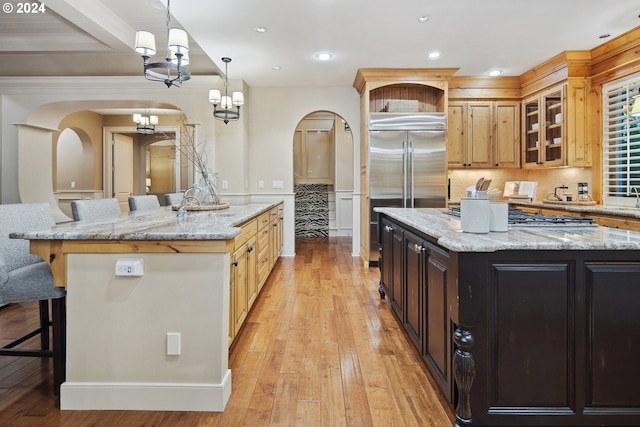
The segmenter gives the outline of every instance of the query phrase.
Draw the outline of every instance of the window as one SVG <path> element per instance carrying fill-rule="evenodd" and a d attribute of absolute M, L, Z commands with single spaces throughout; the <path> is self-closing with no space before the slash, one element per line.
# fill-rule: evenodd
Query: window
<path fill-rule="evenodd" d="M 634 191 L 640 191 L 640 117 L 631 117 L 630 113 L 634 98 L 640 95 L 640 73 L 620 80 L 603 85 L 603 203 L 612 205 L 625 206 L 634 206 L 637 195 Z"/>

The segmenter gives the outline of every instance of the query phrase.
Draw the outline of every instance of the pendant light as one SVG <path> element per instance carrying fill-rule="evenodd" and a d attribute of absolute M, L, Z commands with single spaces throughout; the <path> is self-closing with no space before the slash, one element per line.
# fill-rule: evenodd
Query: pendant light
<path fill-rule="evenodd" d="M 232 93 L 232 97 L 228 96 L 228 85 L 229 87 L 227 68 L 231 58 L 223 57 L 222 60 L 225 64 L 225 69 L 224 96 L 221 96 L 220 90 L 215 89 L 209 90 L 209 101 L 213 104 L 214 108 L 213 117 L 222 121 L 226 124 L 230 121 L 237 121 L 240 117 L 240 108 L 244 103 L 243 93 L 238 91 Z M 232 110 L 235 105 L 236 111 Z"/>
<path fill-rule="evenodd" d="M 191 71 L 185 66 L 189 64 L 188 55 L 188 35 L 183 29 L 171 27 L 170 0 L 167 0 L 167 15 L 166 19 L 167 37 L 167 55 L 164 62 L 159 62 L 149 63 L 150 57 L 156 53 L 155 42 L 155 36 L 150 32 L 142 30 L 137 31 L 135 42 L 135 50 L 140 53 L 143 59 L 144 75 L 147 80 L 162 82 L 169 88 L 172 86 L 180 87 L 183 82 L 191 79 Z"/>

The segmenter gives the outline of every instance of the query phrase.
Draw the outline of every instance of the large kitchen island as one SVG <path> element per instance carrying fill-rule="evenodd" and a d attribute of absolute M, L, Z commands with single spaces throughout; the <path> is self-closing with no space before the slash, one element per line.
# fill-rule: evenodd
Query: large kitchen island
<path fill-rule="evenodd" d="M 66 379 L 60 390 L 60 409 L 215 411 L 223 411 L 231 392 L 231 372 L 228 367 L 228 349 L 234 333 L 239 329 L 282 249 L 282 202 L 249 204 L 216 211 L 189 212 L 181 217 L 169 208 L 149 212 L 137 211 L 106 220 L 60 224 L 50 229 L 11 234 L 13 238 L 30 239 L 30 251 L 48 261 L 53 273 L 54 285 L 66 287 L 67 293 Z"/>
<path fill-rule="evenodd" d="M 461 232 L 460 219 L 446 214 L 444 209 L 375 208 L 379 215 L 381 284 L 380 291 L 399 320 L 456 413 L 456 425 L 493 426 L 551 426 L 640 425 L 640 232 L 596 226 L 512 227 L 504 233 L 473 234 Z"/>

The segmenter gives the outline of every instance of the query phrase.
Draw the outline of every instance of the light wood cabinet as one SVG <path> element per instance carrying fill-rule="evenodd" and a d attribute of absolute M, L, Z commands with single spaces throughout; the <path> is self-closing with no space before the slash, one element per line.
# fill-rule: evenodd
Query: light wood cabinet
<path fill-rule="evenodd" d="M 568 82 L 527 98 L 523 102 L 523 167 L 530 168 L 568 166 L 591 166 L 590 151 L 587 135 L 586 104 L 588 92 L 588 86 L 584 79 L 570 79 Z"/>
<path fill-rule="evenodd" d="M 520 103 L 516 101 L 471 101 L 467 102 L 450 102 L 448 110 L 447 150 L 448 166 L 452 168 L 517 168 L 520 164 Z"/>
<path fill-rule="evenodd" d="M 233 342 L 244 322 L 282 251 L 283 237 L 283 204 L 278 205 L 240 225 L 241 232 L 234 240 L 234 251 L 231 257 L 230 297 L 229 318 L 229 346 Z"/>

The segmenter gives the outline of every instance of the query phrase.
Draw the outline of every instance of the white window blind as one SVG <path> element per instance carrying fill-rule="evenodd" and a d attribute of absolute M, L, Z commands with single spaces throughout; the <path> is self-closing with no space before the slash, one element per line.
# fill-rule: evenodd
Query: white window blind
<path fill-rule="evenodd" d="M 632 189 L 640 190 L 640 117 L 631 117 L 630 112 L 635 97 L 640 95 L 640 73 L 626 78 L 603 85 L 603 202 L 606 204 L 622 206 L 631 206 L 635 204 L 637 195 Z"/>

